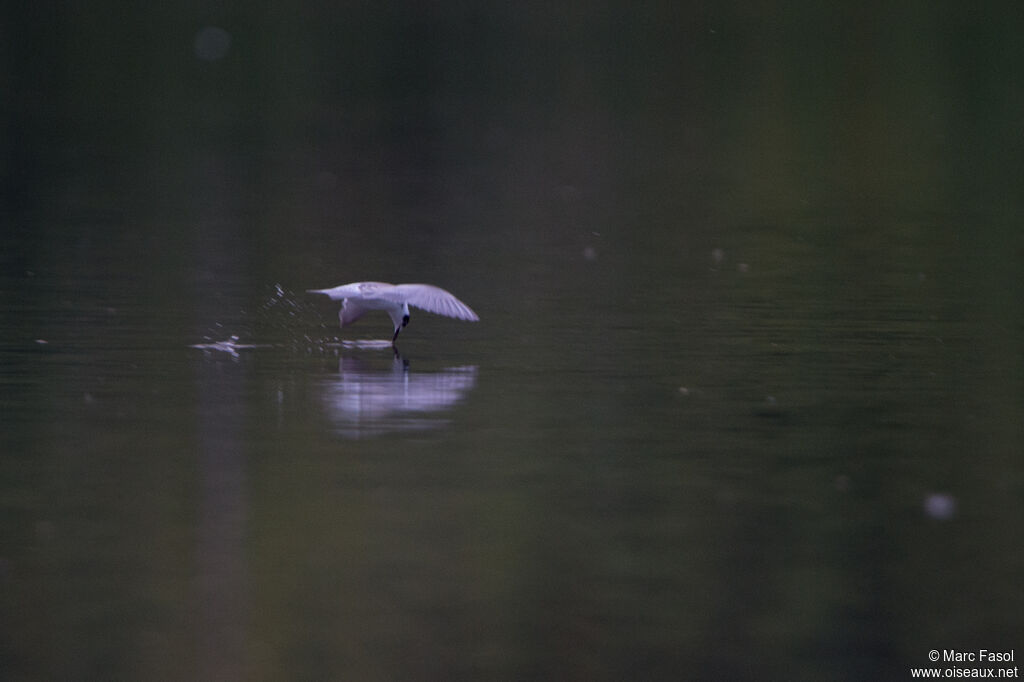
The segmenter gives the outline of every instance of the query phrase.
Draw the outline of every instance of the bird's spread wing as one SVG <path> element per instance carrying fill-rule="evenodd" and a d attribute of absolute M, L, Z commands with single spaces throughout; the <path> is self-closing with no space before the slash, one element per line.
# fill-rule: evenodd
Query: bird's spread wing
<path fill-rule="evenodd" d="M 352 299 L 345 299 L 339 312 L 340 325 L 343 327 L 352 324 L 369 311 L 371 308 L 365 308 L 356 301 Z"/>
<path fill-rule="evenodd" d="M 469 321 L 475 321 L 479 319 L 474 311 L 450 293 L 441 288 L 425 284 L 401 284 L 384 289 L 377 293 L 378 298 L 400 302 L 404 302 L 432 313 Z"/>

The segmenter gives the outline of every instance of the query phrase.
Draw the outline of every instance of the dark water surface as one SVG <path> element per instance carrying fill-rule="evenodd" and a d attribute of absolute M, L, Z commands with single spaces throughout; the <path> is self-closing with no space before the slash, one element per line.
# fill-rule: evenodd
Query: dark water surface
<path fill-rule="evenodd" d="M 409 679 L 908 679 L 932 649 L 1024 651 L 1024 255 L 1019 18 L 941 5 L 915 12 L 824 9 L 752 15 L 671 4 L 639 10 L 605 4 L 598 9 L 517 13 L 503 7 L 311 10 L 292 16 L 129 16 L 130 34 L 74 13 L 53 24 L 18 15 L 7 84 L 0 274 L 0 664 L 4 679 L 402 680 Z M 300 292 L 358 280 L 430 282 L 452 290 L 481 316 L 474 325 L 414 311 L 398 353 L 342 343 L 391 336 L 383 312 L 339 331 L 335 305 Z"/>

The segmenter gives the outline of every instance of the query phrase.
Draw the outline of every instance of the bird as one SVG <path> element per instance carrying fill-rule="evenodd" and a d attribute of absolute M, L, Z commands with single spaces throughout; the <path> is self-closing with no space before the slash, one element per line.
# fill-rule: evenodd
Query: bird
<path fill-rule="evenodd" d="M 332 300 L 342 300 L 339 318 L 341 327 L 351 324 L 371 310 L 382 310 L 388 313 L 394 323 L 393 347 L 401 330 L 410 322 L 410 305 L 437 314 L 468 321 L 478 321 L 479 317 L 472 309 L 449 292 L 433 285 L 416 283 L 406 284 L 397 284 L 369 281 L 346 284 L 326 289 L 309 289 L 306 293 L 327 295 Z"/>

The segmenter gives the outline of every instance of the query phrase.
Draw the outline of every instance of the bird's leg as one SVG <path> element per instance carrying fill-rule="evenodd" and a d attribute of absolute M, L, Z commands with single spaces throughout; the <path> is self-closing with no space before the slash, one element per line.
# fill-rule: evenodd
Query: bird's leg
<path fill-rule="evenodd" d="M 398 336 L 402 328 L 401 326 L 397 326 L 395 330 L 392 340 L 392 346 L 394 347 Z"/>

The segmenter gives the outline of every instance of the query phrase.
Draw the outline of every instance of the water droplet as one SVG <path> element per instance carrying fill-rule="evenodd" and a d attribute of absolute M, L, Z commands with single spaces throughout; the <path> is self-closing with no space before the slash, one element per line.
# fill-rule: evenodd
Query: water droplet
<path fill-rule="evenodd" d="M 933 493 L 926 496 L 923 505 L 925 514 L 931 518 L 938 520 L 951 520 L 956 514 L 958 504 L 956 498 L 951 495 L 944 493 Z"/>

